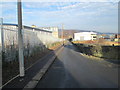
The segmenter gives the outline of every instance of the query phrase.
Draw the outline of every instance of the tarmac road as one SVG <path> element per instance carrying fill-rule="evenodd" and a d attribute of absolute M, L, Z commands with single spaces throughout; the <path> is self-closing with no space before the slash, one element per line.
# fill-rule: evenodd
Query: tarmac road
<path fill-rule="evenodd" d="M 103 61 L 92 60 L 87 58 L 80 54 L 80 53 L 75 46 L 74 46 L 70 43 L 68 43 L 57 57 L 55 61 L 48 71 L 44 76 L 39 82 L 36 87 L 37 88 L 118 88 L 118 68 L 117 66 L 112 64 L 109 62 L 102 60 Z"/>

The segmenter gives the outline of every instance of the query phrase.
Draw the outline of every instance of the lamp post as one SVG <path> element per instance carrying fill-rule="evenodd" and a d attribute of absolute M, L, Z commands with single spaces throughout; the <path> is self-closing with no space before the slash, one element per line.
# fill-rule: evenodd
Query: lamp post
<path fill-rule="evenodd" d="M 19 0 L 17 1 L 18 13 L 18 38 L 19 52 L 19 65 L 20 77 L 23 77 L 24 75 L 24 62 L 23 49 L 23 42 L 22 29 L 22 13 L 21 4 L 21 0 Z"/>

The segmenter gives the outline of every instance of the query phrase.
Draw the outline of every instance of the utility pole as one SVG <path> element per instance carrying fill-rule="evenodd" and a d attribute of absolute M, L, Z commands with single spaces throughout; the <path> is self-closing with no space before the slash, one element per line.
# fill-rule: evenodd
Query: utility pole
<path fill-rule="evenodd" d="M 63 46 L 64 44 L 64 31 L 63 28 L 64 30 L 64 25 L 62 23 L 62 34 Z"/>
<path fill-rule="evenodd" d="M 20 77 L 24 77 L 24 62 L 23 49 L 23 42 L 22 29 L 22 11 L 21 4 L 21 0 L 18 0 L 17 4 L 18 10 L 18 38 L 19 52 L 19 67 L 20 73 Z"/>
<path fill-rule="evenodd" d="M 2 50 L 1 52 L 0 65 L 0 90 L 2 90 L 2 60 L 3 62 L 5 58 L 5 54 L 4 41 L 4 37 L 3 24 L 3 18 L 0 18 L 0 26 L 1 38 L 0 37 L 1 41 L 0 39 L 1 43 L 0 41 Z"/>
<path fill-rule="evenodd" d="M 3 18 L 0 18 L 0 24 L 1 28 L 0 26 L 1 32 L 1 39 L 2 51 L 3 56 L 5 51 L 4 44 L 4 37 L 3 24 Z"/>

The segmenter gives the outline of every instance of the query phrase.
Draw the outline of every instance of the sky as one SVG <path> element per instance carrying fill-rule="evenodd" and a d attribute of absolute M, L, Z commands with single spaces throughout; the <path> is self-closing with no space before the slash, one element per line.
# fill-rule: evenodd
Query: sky
<path fill-rule="evenodd" d="M 33 25 L 33 24 L 39 27 L 45 27 L 54 26 L 58 26 L 60 29 L 62 26 L 63 23 L 64 25 L 64 29 L 68 29 L 83 30 L 88 30 L 102 32 L 107 32 L 118 33 L 118 2 L 75 2 L 71 1 L 73 2 L 23 2 L 22 5 L 22 16 L 23 24 L 29 26 Z M 0 8 L 2 8 L 2 12 L 0 14 L 1 15 L 0 17 L 3 17 L 4 21 L 4 23 L 10 23 L 17 24 L 17 3 L 15 2 L 3 2 L 1 3 L 0 4 Z"/>

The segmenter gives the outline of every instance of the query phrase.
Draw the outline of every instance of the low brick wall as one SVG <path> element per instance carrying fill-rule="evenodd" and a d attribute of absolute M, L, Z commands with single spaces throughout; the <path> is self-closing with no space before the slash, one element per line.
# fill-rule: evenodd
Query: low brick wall
<path fill-rule="evenodd" d="M 82 44 L 73 44 L 76 45 L 78 47 L 81 53 L 84 53 L 88 55 L 91 55 L 103 58 L 110 59 L 118 59 L 116 60 L 120 59 L 119 53 L 120 51 L 120 46 L 110 46 L 96 45 Z"/>

